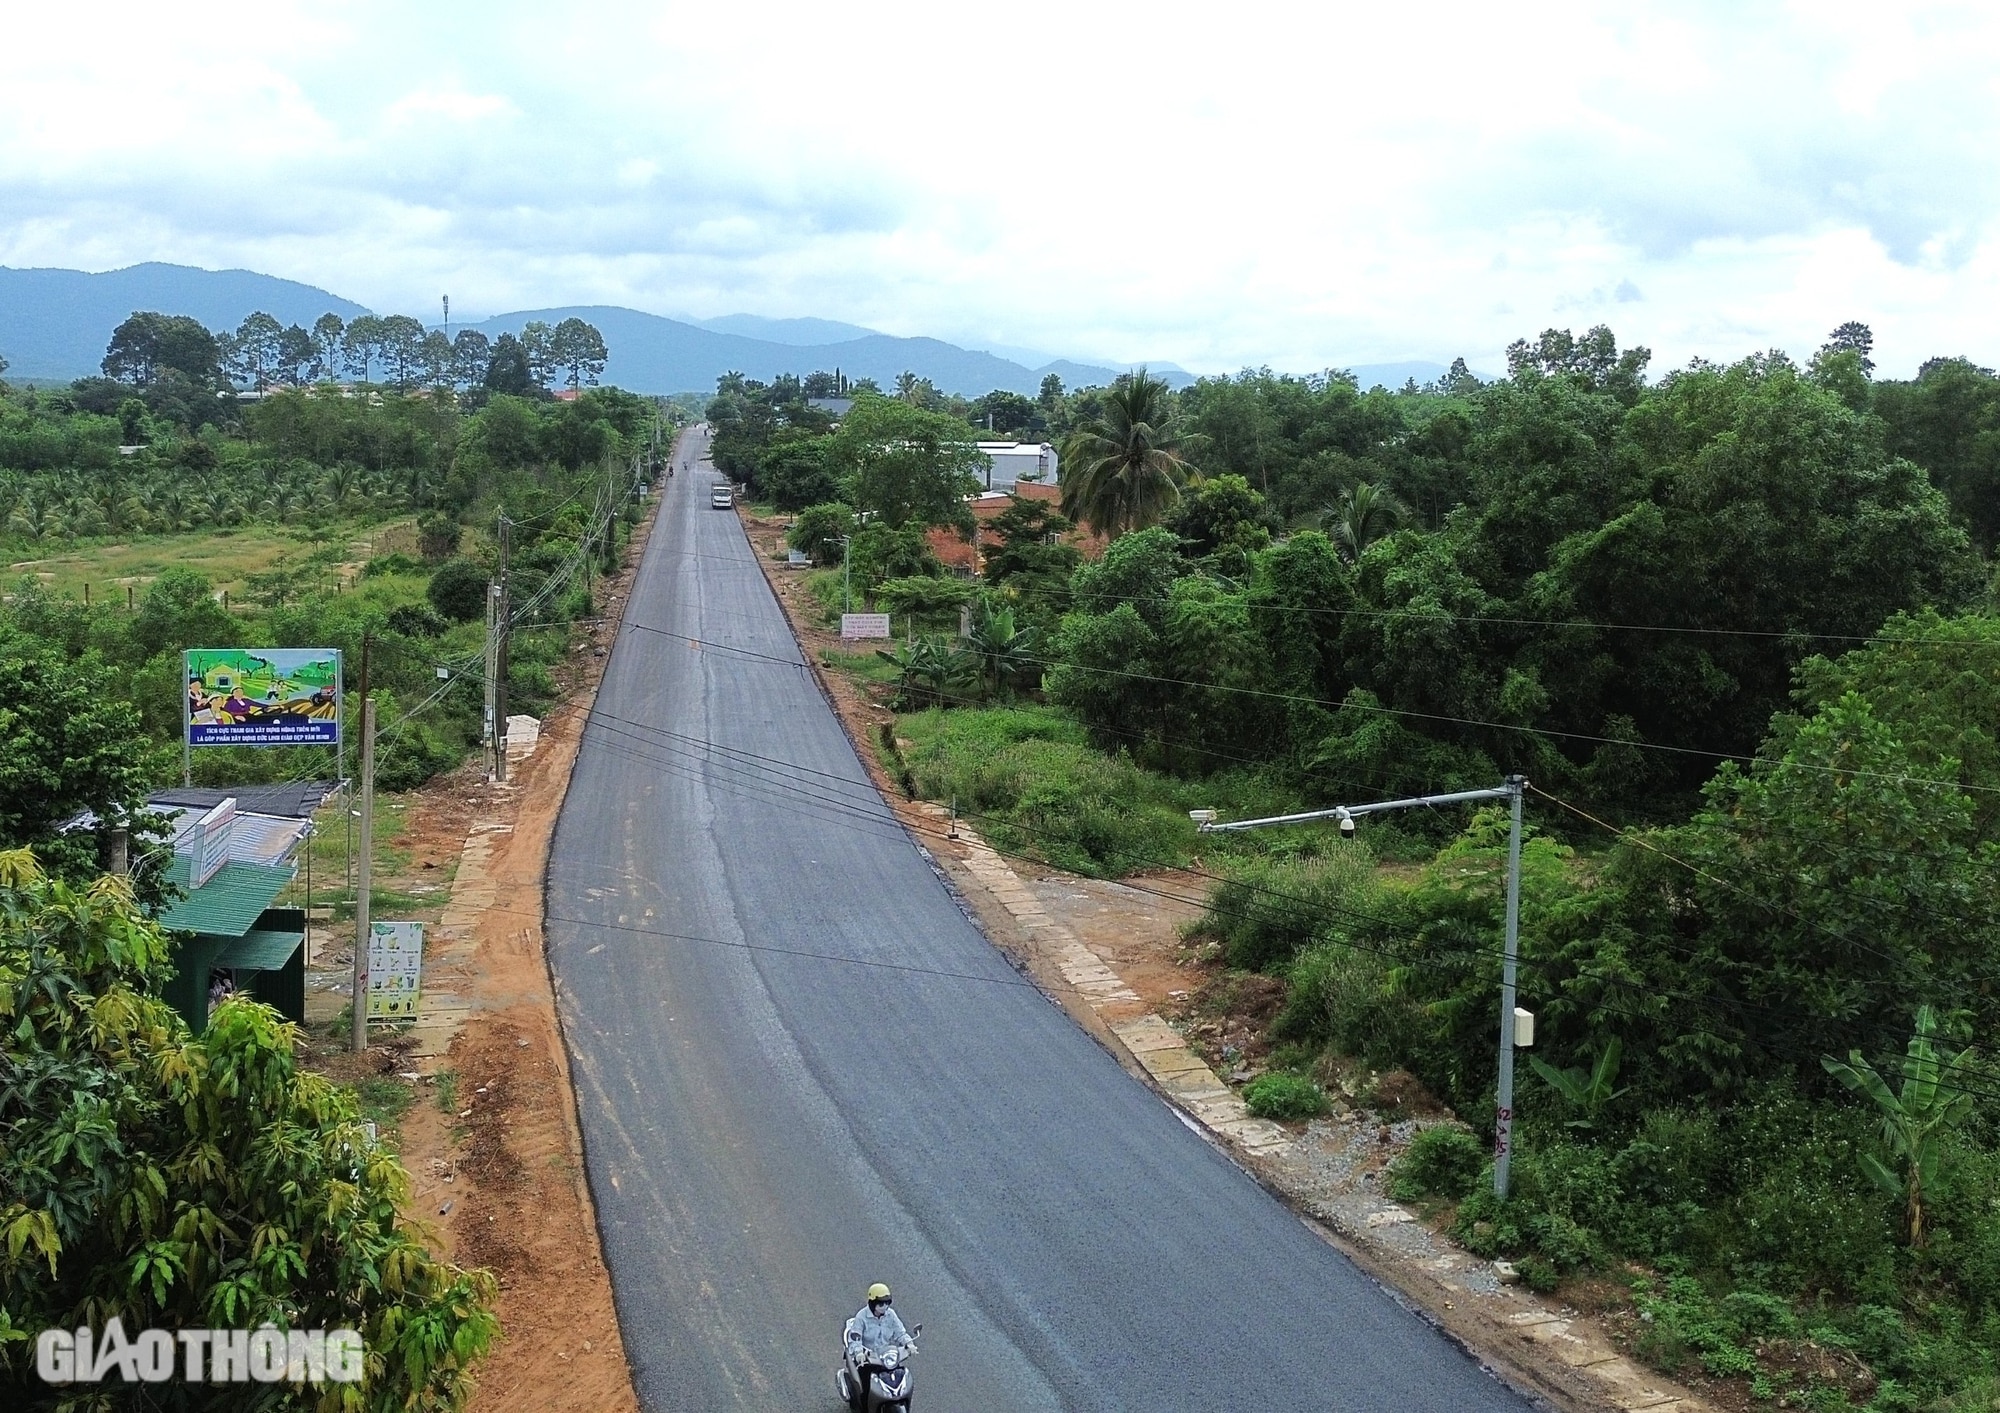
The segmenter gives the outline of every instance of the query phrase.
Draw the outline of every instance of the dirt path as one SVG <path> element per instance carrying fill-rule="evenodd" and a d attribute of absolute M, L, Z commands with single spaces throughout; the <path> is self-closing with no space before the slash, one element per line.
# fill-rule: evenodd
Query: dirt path
<path fill-rule="evenodd" d="M 498 1277 L 501 1338 L 477 1368 L 473 1412 L 636 1413 L 637 1408 L 586 1182 L 574 1098 L 543 949 L 543 886 L 548 849 L 593 697 L 653 523 L 650 512 L 635 530 L 622 573 L 598 583 L 604 619 L 589 629 L 558 673 L 564 704 L 541 723 L 538 741 L 502 786 L 484 781 L 478 760 L 404 798 L 406 872 L 383 883 L 404 891 L 449 878 L 449 903 L 413 914 L 434 921 L 426 947 L 424 1020 L 408 1034 L 354 1057 L 320 1042 L 309 1062 L 341 1079 L 392 1076 L 416 1092 L 397 1129 L 400 1157 L 414 1179 L 415 1215 L 436 1231 L 439 1247 L 459 1264 L 487 1267 Z M 351 925 L 325 931 L 325 967 L 344 967 L 353 941 Z"/>

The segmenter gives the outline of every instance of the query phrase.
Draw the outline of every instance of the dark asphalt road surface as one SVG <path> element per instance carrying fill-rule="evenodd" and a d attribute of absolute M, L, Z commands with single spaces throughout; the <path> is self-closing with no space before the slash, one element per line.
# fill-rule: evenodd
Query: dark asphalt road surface
<path fill-rule="evenodd" d="M 714 474 L 702 463 L 672 479 L 581 749 L 554 841 L 548 890 L 549 947 L 577 1085 L 590 1177 L 628 1354 L 647 1409 L 839 1410 L 831 1387 L 840 1327 L 872 1280 L 890 1282 L 905 1321 L 927 1325 L 915 1371 L 919 1407 L 941 1413 L 1029 1410 L 1393 1410 L 1480 1413 L 1528 1406 L 1314 1236 L 1024 982 L 966 918 L 879 798 L 805 667 L 735 515 L 707 505 Z"/>

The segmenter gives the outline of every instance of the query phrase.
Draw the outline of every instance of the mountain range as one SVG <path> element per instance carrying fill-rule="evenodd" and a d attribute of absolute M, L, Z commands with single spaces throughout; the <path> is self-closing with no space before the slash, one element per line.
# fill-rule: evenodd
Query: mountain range
<path fill-rule="evenodd" d="M 976 351 L 935 339 L 897 337 L 853 324 L 814 318 L 773 319 L 744 313 L 705 319 L 665 317 L 616 306 L 580 306 L 506 313 L 468 325 L 493 337 L 539 319 L 551 323 L 574 315 L 598 327 L 611 353 L 603 380 L 643 393 L 706 391 L 730 369 L 764 381 L 780 374 L 838 370 L 852 380 L 867 377 L 888 388 L 907 369 L 943 390 L 971 397 L 999 388 L 1033 396 L 1051 372 L 1069 388 L 1110 383 L 1122 369 L 1015 349 Z M 95 374 L 114 327 L 138 309 L 190 316 L 216 331 L 232 330 L 250 313 L 262 309 L 283 323 L 307 326 L 329 310 L 348 321 L 371 310 L 311 285 L 244 270 L 212 271 L 158 262 L 106 272 L 0 267 L 0 350 L 14 379 L 58 382 Z M 1362 385 L 1400 386 L 1408 376 L 1426 382 L 1446 371 L 1434 362 L 1356 366 Z M 1179 387 L 1193 376 L 1171 364 L 1153 363 L 1151 369 Z"/>

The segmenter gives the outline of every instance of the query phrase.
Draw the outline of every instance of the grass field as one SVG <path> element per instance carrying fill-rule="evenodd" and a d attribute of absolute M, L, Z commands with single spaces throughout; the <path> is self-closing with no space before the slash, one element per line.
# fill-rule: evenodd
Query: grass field
<path fill-rule="evenodd" d="M 322 577 L 350 582 L 366 559 L 395 551 L 413 555 L 417 550 L 413 517 L 369 523 L 342 522 L 315 531 L 300 527 L 252 525 L 79 544 L 52 554 L 29 558 L 20 546 L 0 550 L 5 562 L 0 578 L 8 584 L 23 576 L 33 576 L 52 592 L 82 599 L 87 584 L 93 601 L 123 602 L 128 586 L 138 595 L 166 568 L 185 567 L 207 576 L 215 587 L 240 598 L 252 576 L 290 568 L 304 570 L 320 564 Z"/>

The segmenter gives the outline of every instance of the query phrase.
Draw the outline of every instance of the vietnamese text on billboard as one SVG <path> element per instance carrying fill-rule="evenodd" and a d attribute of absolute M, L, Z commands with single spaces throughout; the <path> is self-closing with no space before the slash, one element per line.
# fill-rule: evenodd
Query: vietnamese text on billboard
<path fill-rule="evenodd" d="M 274 746 L 337 745 L 340 740 L 341 661 L 338 649 L 191 649 L 184 654 L 185 710 L 188 742 L 193 746 Z"/>

